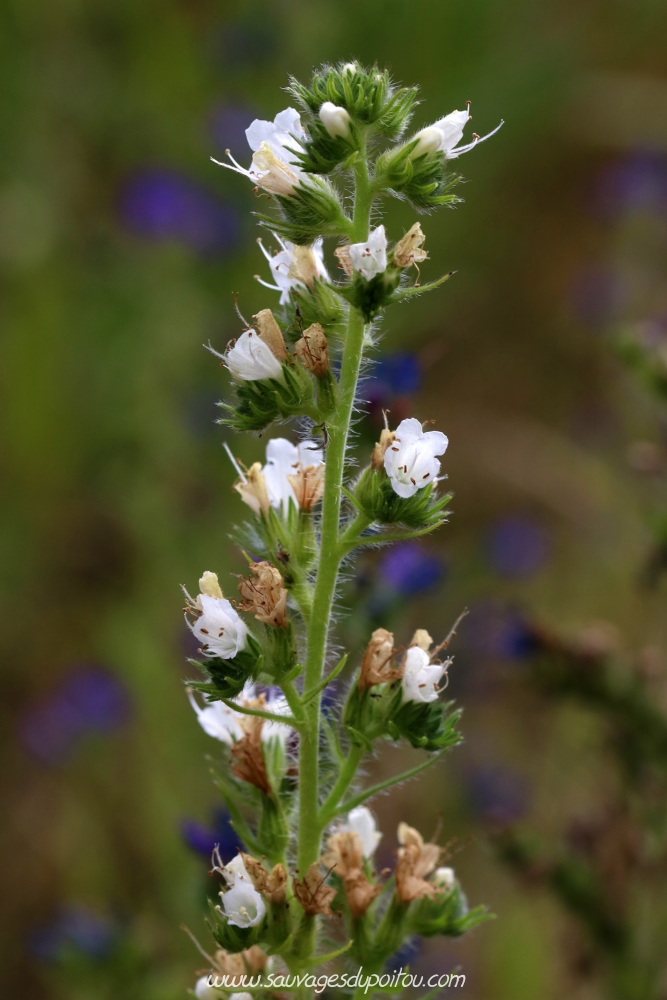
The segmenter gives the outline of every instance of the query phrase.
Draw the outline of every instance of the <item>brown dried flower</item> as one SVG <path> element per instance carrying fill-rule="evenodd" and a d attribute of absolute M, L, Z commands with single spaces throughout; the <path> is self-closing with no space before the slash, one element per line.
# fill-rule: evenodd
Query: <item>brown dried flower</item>
<path fill-rule="evenodd" d="M 270 508 L 270 502 L 265 478 L 262 469 L 261 463 L 255 462 L 247 471 L 245 477 L 236 482 L 233 487 L 240 495 L 243 500 L 252 510 L 256 514 L 262 513 L 267 514 Z"/>
<path fill-rule="evenodd" d="M 419 263 L 426 259 L 429 255 L 421 248 L 425 240 L 425 236 L 421 229 L 420 223 L 416 222 L 395 246 L 393 254 L 393 261 L 395 266 L 399 268 L 406 268 Z"/>
<path fill-rule="evenodd" d="M 342 269 L 344 270 L 348 277 L 352 277 L 354 273 L 354 267 L 351 258 L 348 245 L 344 245 L 334 250 L 334 254 L 337 258 Z"/>
<path fill-rule="evenodd" d="M 438 887 L 426 881 L 425 876 L 435 870 L 443 850 L 436 844 L 425 843 L 420 833 L 402 821 L 398 829 L 398 838 L 401 845 L 395 870 L 396 892 L 398 899 L 405 904 L 417 899 L 427 897 L 432 899 Z"/>
<path fill-rule="evenodd" d="M 322 326 L 318 323 L 313 323 L 303 332 L 302 336 L 294 346 L 294 353 L 299 359 L 305 368 L 317 377 L 324 377 L 330 369 L 328 350 L 328 343 Z"/>
<path fill-rule="evenodd" d="M 243 578 L 239 584 L 239 592 L 243 600 L 238 606 L 239 610 L 253 613 L 257 619 L 267 624 L 285 628 L 288 624 L 286 608 L 287 592 L 284 586 L 282 577 L 277 568 L 265 561 L 250 563 L 249 569 L 255 578 Z"/>
<path fill-rule="evenodd" d="M 283 865 L 279 863 L 269 872 L 262 863 L 250 855 L 242 853 L 243 862 L 256 890 L 262 894 L 269 901 L 276 904 L 283 903 L 286 897 L 287 873 Z"/>
<path fill-rule="evenodd" d="M 410 645 L 418 647 L 428 653 L 433 643 L 433 640 L 429 633 L 424 629 L 417 629 L 412 638 Z"/>
<path fill-rule="evenodd" d="M 298 505 L 304 512 L 310 512 L 322 496 L 324 488 L 324 482 L 325 464 L 304 466 L 299 464 L 295 473 L 289 474 L 287 478 L 294 491 Z"/>
<path fill-rule="evenodd" d="M 259 946 L 254 946 L 239 953 L 231 954 L 223 949 L 217 950 L 213 957 L 214 972 L 222 976 L 236 977 L 263 971 L 266 965 L 268 958 Z"/>
<path fill-rule="evenodd" d="M 271 790 L 262 749 L 261 733 L 264 721 L 261 717 L 244 715 L 239 720 L 245 735 L 233 745 L 231 749 L 232 765 L 231 770 L 236 777 L 253 785 L 268 795 Z M 257 707 L 262 706 L 258 698 Z M 253 703 L 247 707 L 256 707 Z"/>
<path fill-rule="evenodd" d="M 384 457 L 387 450 L 393 443 L 395 439 L 395 432 L 385 428 L 381 431 L 380 440 L 376 444 L 371 457 L 371 467 L 375 469 L 384 468 Z"/>
<path fill-rule="evenodd" d="M 295 897 L 308 915 L 321 914 L 332 917 L 331 904 L 336 895 L 336 890 L 326 885 L 326 875 L 322 875 L 319 863 L 315 861 L 309 868 L 303 880 L 295 879 L 293 885 Z"/>
<path fill-rule="evenodd" d="M 282 332 L 270 309 L 263 309 L 257 315 L 253 316 L 254 324 L 260 338 L 269 348 L 278 361 L 283 362 L 288 356 Z"/>
<path fill-rule="evenodd" d="M 373 632 L 363 659 L 358 684 L 359 689 L 363 690 L 374 685 L 384 683 L 390 683 L 402 677 L 402 670 L 392 666 L 392 658 L 395 651 L 393 634 L 385 629 L 379 628 Z"/>
<path fill-rule="evenodd" d="M 362 917 L 373 901 L 382 890 L 382 885 L 371 883 L 361 869 L 354 869 L 347 874 L 343 880 L 346 897 L 351 914 L 355 918 Z"/>
<path fill-rule="evenodd" d="M 346 830 L 339 830 L 328 838 L 326 851 L 322 858 L 322 863 L 328 868 L 333 869 L 335 874 L 342 878 L 349 874 L 353 870 L 362 868 L 363 862 L 363 844 L 360 836 L 356 831 Z"/>

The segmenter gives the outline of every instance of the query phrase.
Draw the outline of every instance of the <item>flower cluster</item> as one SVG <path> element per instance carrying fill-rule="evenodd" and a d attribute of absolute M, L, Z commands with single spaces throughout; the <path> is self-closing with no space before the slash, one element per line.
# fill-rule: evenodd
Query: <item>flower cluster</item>
<path fill-rule="evenodd" d="M 401 822 L 393 871 L 376 872 L 373 861 L 381 836 L 367 803 L 379 792 L 418 773 L 459 742 L 459 711 L 441 697 L 452 660 L 445 653 L 457 626 L 437 645 L 425 629 L 418 629 L 407 646 L 396 646 L 393 631 L 377 627 L 356 659 L 358 672 L 345 678 L 347 654 L 334 666 L 330 659 L 333 614 L 343 562 L 361 548 L 417 538 L 445 523 L 450 495 L 440 488 L 447 436 L 415 416 L 386 427 L 357 472 L 349 451 L 361 367 L 376 343 L 380 316 L 388 306 L 441 286 L 448 274 L 422 285 L 419 266 L 429 259 L 420 222 L 394 237 L 376 216 L 376 202 L 389 194 L 422 211 L 457 202 L 447 164 L 494 134 L 462 140 L 470 113 L 455 111 L 404 139 L 416 101 L 416 88 L 397 88 L 386 72 L 354 62 L 320 68 L 307 87 L 291 79 L 293 105 L 269 120 L 254 120 L 245 131 L 252 157 L 247 168 L 232 158 L 224 165 L 249 179 L 262 199 L 258 220 L 278 241 L 275 254 L 258 241 L 272 278 L 258 283 L 278 298 L 265 302 L 224 351 L 213 351 L 230 375 L 234 393 L 219 423 L 261 433 L 277 422 L 295 421 L 291 432 L 267 439 L 263 454 L 246 467 L 224 444 L 236 472 L 232 502 L 246 519 L 231 532 L 249 561 L 232 597 L 225 597 L 216 573 L 204 571 L 195 598 L 185 592 L 187 625 L 198 642 L 198 656 L 190 661 L 205 678 L 188 682 L 188 696 L 202 730 L 215 741 L 214 778 L 242 849 L 231 861 L 214 852 L 213 871 L 220 880 L 219 903 L 211 909 L 211 927 L 218 949 L 194 987 L 197 999 L 219 995 L 213 977 L 236 968 L 264 972 L 273 963 L 299 973 L 331 958 L 319 953 L 320 925 L 343 920 L 349 944 L 340 957 L 378 971 L 411 935 L 459 935 L 485 917 L 481 909 L 470 911 L 452 870 L 442 864 L 444 850 Z M 363 760 L 383 740 L 408 743 L 426 755 L 416 766 L 375 787 L 364 787 L 360 777 Z M 325 240 L 331 240 L 329 267 L 325 263 Z"/>

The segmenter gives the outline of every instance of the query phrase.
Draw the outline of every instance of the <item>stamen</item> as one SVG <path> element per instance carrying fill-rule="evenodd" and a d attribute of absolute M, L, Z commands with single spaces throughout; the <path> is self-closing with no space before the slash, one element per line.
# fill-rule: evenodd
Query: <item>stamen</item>
<path fill-rule="evenodd" d="M 241 480 L 244 484 L 247 483 L 247 478 L 245 475 L 226 442 L 223 442 L 223 447 L 227 453 L 233 466 L 237 472 Z"/>

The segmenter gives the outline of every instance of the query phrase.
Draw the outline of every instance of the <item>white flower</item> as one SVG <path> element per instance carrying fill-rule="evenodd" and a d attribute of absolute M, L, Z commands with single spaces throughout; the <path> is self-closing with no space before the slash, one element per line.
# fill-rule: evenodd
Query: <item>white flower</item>
<path fill-rule="evenodd" d="M 233 658 L 245 647 L 248 630 L 245 624 L 227 599 L 210 595 L 202 592 L 195 601 L 190 601 L 190 608 L 197 616 L 193 623 L 187 622 L 194 635 L 202 644 L 202 651 L 207 657 Z"/>
<path fill-rule="evenodd" d="M 199 977 L 194 989 L 195 997 L 199 1000 L 220 1000 L 221 996 L 221 992 L 213 986 L 209 984 L 210 975 Z"/>
<path fill-rule="evenodd" d="M 350 134 L 350 116 L 346 109 L 336 105 L 329 101 L 325 101 L 322 105 L 319 112 L 320 119 L 329 135 L 333 138 L 339 137 L 348 138 Z"/>
<path fill-rule="evenodd" d="M 240 875 L 236 878 L 231 887 L 221 894 L 222 908 L 230 924 L 243 928 L 255 926 L 263 920 L 266 912 L 266 908 L 263 898 L 253 885 L 247 873 L 245 877 Z"/>
<path fill-rule="evenodd" d="M 247 883 L 252 885 L 252 881 L 246 868 L 241 854 L 237 854 L 230 862 L 219 870 L 227 884 L 231 887 L 236 883 L 237 879 L 243 880 Z"/>
<path fill-rule="evenodd" d="M 457 146 L 463 136 L 464 127 L 471 118 L 468 107 L 465 111 L 455 111 L 417 133 L 413 138 L 419 141 L 411 155 L 413 158 L 425 154 L 431 154 L 442 151 L 446 159 L 453 159 L 471 150 L 478 144 L 493 136 L 503 126 L 503 121 L 493 130 L 484 137 L 473 135 L 473 141 L 463 146 Z"/>
<path fill-rule="evenodd" d="M 323 260 L 323 240 L 318 238 L 312 246 L 299 246 L 283 240 L 276 236 L 282 249 L 274 255 L 267 251 L 261 240 L 257 240 L 262 252 L 269 263 L 276 284 L 269 283 L 260 278 L 256 279 L 265 287 L 281 292 L 280 303 L 285 304 L 289 303 L 291 290 L 306 286 L 311 287 L 315 278 L 329 279 Z"/>
<path fill-rule="evenodd" d="M 455 873 L 453 869 L 449 867 L 439 867 L 434 873 L 431 880 L 441 891 L 448 893 L 452 890 L 455 884 Z"/>
<path fill-rule="evenodd" d="M 404 702 L 418 702 L 427 703 L 436 700 L 438 696 L 438 685 L 446 669 L 445 665 L 437 663 L 431 664 L 429 653 L 417 646 L 410 646 L 406 652 L 404 674 L 402 680 L 403 698 Z"/>
<path fill-rule="evenodd" d="M 298 471 L 299 467 L 316 466 L 323 464 L 323 453 L 313 441 L 305 441 L 295 445 L 283 438 L 274 438 L 268 442 L 266 450 L 267 462 L 262 471 L 265 479 L 271 506 L 287 512 L 290 499 L 298 506 L 296 495 L 288 477 Z"/>
<path fill-rule="evenodd" d="M 216 164 L 229 168 L 246 176 L 254 183 L 270 193 L 281 195 L 290 195 L 303 176 L 303 172 L 298 165 L 298 154 L 302 149 L 300 141 L 305 139 L 305 133 L 301 125 L 298 112 L 290 107 L 276 115 L 274 121 L 254 120 L 246 131 L 246 136 L 250 147 L 253 152 L 252 163 L 249 169 L 242 168 L 227 150 L 227 154 L 232 165 L 213 160 Z"/>
<path fill-rule="evenodd" d="M 369 280 L 377 274 L 384 272 L 387 266 L 387 242 L 384 225 L 380 225 L 370 233 L 368 238 L 365 242 L 351 245 L 347 248 L 353 268 L 362 274 L 365 279 Z"/>
<path fill-rule="evenodd" d="M 445 453 L 448 445 L 448 439 L 442 432 L 434 431 L 424 432 L 422 426 L 416 418 L 411 418 L 401 421 L 396 430 L 394 440 L 384 454 L 384 467 L 390 478 L 393 489 L 400 497 L 407 498 L 412 496 L 420 489 L 437 480 L 440 469 L 440 463 L 436 457 Z"/>
<path fill-rule="evenodd" d="M 250 717 L 241 712 L 237 712 L 221 701 L 215 701 L 202 708 L 195 699 L 193 693 L 189 690 L 188 695 L 191 704 L 197 715 L 199 723 L 206 734 L 230 746 L 243 738 L 245 734 L 243 723 Z M 243 706 L 248 705 L 275 715 L 290 715 L 290 710 L 287 701 L 283 695 L 272 695 L 261 705 L 257 704 L 257 695 L 254 683 L 247 681 L 240 695 L 231 701 Z M 277 737 L 284 746 L 292 729 L 289 725 L 266 720 L 261 728 L 261 738 L 264 743 Z M 239 862 L 243 864 L 239 856 L 225 868 L 229 869 Z"/>
<path fill-rule="evenodd" d="M 371 859 L 382 837 L 382 833 L 377 830 L 375 818 L 368 808 L 362 806 L 351 810 L 348 814 L 346 823 L 341 826 L 342 831 L 357 833 L 361 840 L 362 844 L 363 855 L 367 860 Z"/>
<path fill-rule="evenodd" d="M 196 713 L 200 725 L 206 734 L 230 746 L 243 737 L 243 731 L 238 720 L 239 715 L 221 701 L 215 701 L 201 708 L 191 692 L 187 692 L 191 704 Z"/>
<path fill-rule="evenodd" d="M 222 358 L 233 376 L 241 380 L 247 381 L 282 377 L 282 365 L 265 342 L 261 338 L 255 330 L 250 329 L 244 332 L 236 341 L 234 345 L 223 355 L 213 352 Z"/>

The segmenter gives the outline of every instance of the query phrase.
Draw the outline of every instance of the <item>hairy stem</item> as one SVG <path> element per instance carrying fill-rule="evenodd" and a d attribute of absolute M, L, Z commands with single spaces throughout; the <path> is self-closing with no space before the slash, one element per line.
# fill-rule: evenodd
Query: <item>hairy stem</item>
<path fill-rule="evenodd" d="M 340 372 L 338 407 L 327 425 L 328 438 L 320 536 L 320 555 L 307 634 L 307 655 L 303 694 L 305 698 L 321 684 L 326 658 L 328 636 L 340 564 L 344 554 L 339 541 L 340 510 L 347 444 L 363 348 L 364 328 L 363 317 L 350 306 L 345 347 Z M 319 756 L 321 691 L 304 706 L 305 721 L 300 734 L 299 769 L 299 801 L 298 868 L 302 878 L 319 856 L 322 827 L 319 821 Z M 367 163 L 364 152 L 355 166 L 356 183 L 354 213 L 351 237 L 353 241 L 362 241 L 368 236 L 371 202 Z M 311 958 L 315 944 L 315 921 L 310 920 L 299 943 L 299 954 L 302 959 Z"/>

